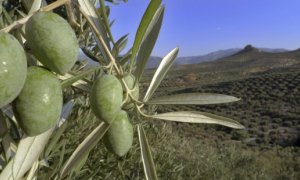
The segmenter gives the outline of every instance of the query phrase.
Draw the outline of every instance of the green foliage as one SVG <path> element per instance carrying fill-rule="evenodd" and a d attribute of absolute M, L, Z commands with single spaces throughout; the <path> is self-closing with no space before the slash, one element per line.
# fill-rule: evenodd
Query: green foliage
<path fill-rule="evenodd" d="M 32 178 L 43 179 L 88 179 L 92 178 L 101 179 L 167 179 L 237 179 L 294 178 L 299 175 L 299 165 L 296 159 L 297 148 L 282 148 L 277 145 L 288 146 L 296 143 L 293 132 L 298 125 L 298 110 L 293 107 L 297 106 L 299 71 L 289 74 L 265 75 L 244 80 L 190 88 L 178 91 L 178 87 L 172 85 L 172 79 L 184 74 L 178 72 L 167 74 L 180 50 L 176 47 L 164 57 L 150 81 L 144 69 L 157 39 L 162 24 L 164 9 L 160 0 L 151 1 L 140 23 L 132 48 L 125 55 L 119 53 L 127 44 L 127 34 L 115 41 L 110 30 L 109 8 L 103 0 L 99 2 L 100 8 L 96 10 L 95 1 L 87 1 L 79 0 L 77 5 L 73 1 L 59 0 L 47 6 L 41 1 L 19 2 L 14 5 L 19 10 L 4 8 L 1 3 L 0 23 L 1 31 L 14 33 L 15 37 L 24 45 L 30 67 L 42 64 L 58 74 L 50 74 L 60 79 L 63 90 L 66 111 L 73 112 L 55 119 L 47 132 L 31 137 L 24 136 L 25 127 L 14 118 L 10 104 L 1 110 L 1 125 L 0 177 L 4 179 Z M 236 64 L 229 68 L 227 63 L 220 62 L 221 68 L 230 69 L 223 74 L 219 71 L 211 73 L 212 67 L 193 74 L 193 81 L 205 79 L 205 84 L 219 82 L 223 80 L 234 80 L 234 76 L 245 77 Z M 24 98 L 30 98 L 33 102 L 32 109 L 39 111 L 28 115 L 20 114 L 21 118 L 41 117 L 51 111 L 51 106 L 45 111 L 45 106 L 34 104 L 36 99 L 43 101 L 61 93 L 61 90 L 51 97 L 40 95 L 32 96 L 35 89 L 42 90 L 51 82 L 44 79 L 37 87 L 27 88 L 29 92 Z M 78 43 L 84 53 L 97 63 L 96 68 L 87 68 L 85 63 L 79 62 L 74 65 L 78 51 Z M 180 122 L 214 124 L 226 126 L 191 125 L 182 123 L 151 121 L 153 118 Z M 244 53 L 248 53 L 246 58 L 262 57 L 262 54 L 248 46 Z M 62 9 L 61 15 L 68 19 L 69 25 L 60 16 L 43 11 L 50 11 L 55 8 Z M 118 156 L 108 152 L 100 141 L 105 136 L 107 141 L 106 145 Z M 274 163 L 277 168 L 274 172 L 265 162 Z M 267 148 L 266 154 L 256 151 L 255 144 L 260 149 Z M 243 100 L 229 105 L 217 104 L 238 101 L 240 96 Z M 131 107 L 126 111 L 120 109 L 129 103 Z M 38 20 L 46 14 L 52 14 L 45 20 Z M 134 74 L 135 78 L 128 81 L 128 74 Z M 35 75 L 35 79 L 43 79 L 42 75 Z M 247 130 L 235 131 L 227 127 Z M 21 25 L 26 25 L 24 36 Z M 139 93 L 145 96 L 139 102 Z M 41 144 L 37 149 L 31 148 L 37 144 Z M 55 18 L 60 24 L 51 23 Z M 274 86 L 274 78 L 280 81 Z M 280 156 L 274 160 L 268 156 Z M 270 125 L 269 123 L 273 118 L 277 118 Z M 32 14 L 36 9 L 41 12 Z M 65 42 L 61 42 L 65 38 L 70 38 Z M 281 106 L 278 101 L 285 102 Z M 17 99 L 23 98 L 22 93 Z M 166 76 L 168 81 L 162 81 Z M 283 138 L 276 137 L 283 134 Z M 114 3 L 118 1 L 108 1 Z M 208 91 L 213 93 L 203 93 Z M 175 104 L 180 106 L 168 105 Z"/>

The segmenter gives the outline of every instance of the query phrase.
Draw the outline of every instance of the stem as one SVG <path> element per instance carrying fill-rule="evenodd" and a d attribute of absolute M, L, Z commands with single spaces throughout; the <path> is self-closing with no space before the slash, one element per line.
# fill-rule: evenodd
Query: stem
<path fill-rule="evenodd" d="M 150 115 L 148 115 L 141 111 L 141 107 L 144 105 L 140 106 L 136 105 L 136 108 L 141 115 L 145 117 L 152 118 L 152 116 Z"/>
<path fill-rule="evenodd" d="M 8 26 L 0 30 L 0 31 L 5 32 L 10 32 L 12 30 L 20 27 L 28 21 L 28 20 L 32 15 L 33 14 L 29 14 L 29 15 L 14 22 Z M 40 9 L 40 11 L 49 11 L 54 9 L 65 4 L 70 2 L 72 0 L 59 0 Z"/>
<path fill-rule="evenodd" d="M 83 8 L 79 8 L 79 9 L 81 13 L 85 18 L 88 22 L 95 33 L 95 34 L 97 38 L 100 42 L 102 45 L 105 52 L 104 53 L 108 56 L 114 67 L 115 68 L 118 75 L 122 75 L 122 71 L 121 71 L 116 63 L 116 62 L 110 51 L 101 35 L 97 28 L 93 22 L 90 18 L 82 9 Z"/>

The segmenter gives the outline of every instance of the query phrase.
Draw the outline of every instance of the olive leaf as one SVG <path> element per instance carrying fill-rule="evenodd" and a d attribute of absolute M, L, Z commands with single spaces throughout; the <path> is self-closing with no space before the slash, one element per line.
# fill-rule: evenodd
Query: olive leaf
<path fill-rule="evenodd" d="M 142 159 L 143 162 L 144 172 L 147 180 L 158 180 L 156 172 L 155 167 L 152 156 L 150 146 L 149 146 L 147 138 L 143 128 L 139 123 L 138 125 L 138 134 L 140 146 Z"/>
<path fill-rule="evenodd" d="M 236 129 L 244 129 L 244 126 L 242 125 L 238 122 L 229 118 L 224 117 L 208 113 L 204 112 L 186 111 L 180 111 L 176 112 L 170 112 L 159 114 L 152 115 L 153 118 L 165 120 L 181 122 L 190 123 L 199 123 L 212 124 L 216 124 L 225 126 Z"/>
<path fill-rule="evenodd" d="M 130 59 L 132 54 L 131 53 L 131 49 L 119 59 L 119 61 L 122 66 L 126 64 Z"/>
<path fill-rule="evenodd" d="M 3 170 L 0 175 L 0 180 L 5 179 L 10 180 L 15 179 L 19 179 L 32 167 L 33 163 L 37 160 L 44 149 L 49 140 L 51 135 L 54 130 L 54 127 L 47 131 L 37 136 L 27 137 L 23 137 L 20 141 L 14 158 L 7 164 Z M 63 112 L 66 111 L 66 106 L 63 106 Z"/>
<path fill-rule="evenodd" d="M 232 96 L 220 94 L 212 93 L 183 93 L 185 94 L 180 94 L 165 96 L 156 97 L 155 99 L 150 100 L 145 104 L 197 104 L 199 105 L 214 104 L 226 103 L 238 101 L 241 99 Z"/>
<path fill-rule="evenodd" d="M 143 101 L 146 102 L 149 100 L 159 85 L 161 81 L 162 81 L 169 69 L 172 65 L 174 61 L 178 54 L 179 49 L 177 48 L 175 48 L 165 56 L 162 60 L 153 77 L 145 95 Z"/>
<path fill-rule="evenodd" d="M 96 145 L 102 138 L 108 129 L 109 129 L 110 125 L 106 123 L 103 122 L 97 126 L 81 143 L 75 150 L 67 161 L 64 165 L 59 174 L 59 177 L 62 178 L 67 175 L 68 172 L 78 165 L 81 161 L 91 149 L 95 147 Z"/>
<path fill-rule="evenodd" d="M 134 43 L 132 49 L 132 54 L 130 64 L 130 70 L 131 70 L 135 60 L 141 44 L 142 40 L 143 40 L 147 30 L 155 14 L 161 3 L 161 0 L 151 0 L 144 14 L 140 23 L 137 31 L 135 37 Z"/>
<path fill-rule="evenodd" d="M 30 10 L 28 14 L 31 14 L 36 11 L 39 10 L 42 5 L 42 0 L 34 0 L 32 3 Z"/>
<path fill-rule="evenodd" d="M 15 156 L 6 166 L 0 175 L 0 179 L 5 179 L 10 180 L 15 179 L 19 179 L 32 167 L 33 163 L 37 160 L 39 156 L 49 139 L 52 133 L 53 129 L 53 128 L 37 136 L 29 137 L 24 137 L 20 142 Z"/>
<path fill-rule="evenodd" d="M 157 39 L 160 31 L 163 19 L 164 13 L 164 6 L 161 6 L 156 12 L 147 29 L 143 40 L 142 41 L 140 48 L 137 55 L 136 64 L 136 69 L 134 73 L 136 78 L 135 83 L 139 82 L 140 79 L 146 66 L 146 65 L 151 54 Z"/>
<path fill-rule="evenodd" d="M 88 0 L 78 0 L 78 2 L 83 11 L 89 16 L 97 28 L 97 29 L 103 38 L 107 47 L 109 47 L 109 39 L 108 39 L 106 31 L 103 25 L 101 20 L 98 20 L 102 17 L 99 17 L 93 4 Z M 97 39 L 99 38 L 95 38 L 97 44 L 101 51 L 101 52 L 105 52 L 102 43 Z M 107 61 L 108 58 L 106 53 L 103 53 L 103 55 Z M 92 31 L 95 37 L 96 37 L 96 35 L 94 31 Z"/>
<path fill-rule="evenodd" d="M 47 157 L 49 156 L 51 152 L 57 144 L 58 141 L 66 129 L 68 126 L 69 128 L 69 124 L 70 123 L 66 122 L 64 123 L 55 131 L 48 144 L 46 147 L 45 151 L 44 156 Z"/>
<path fill-rule="evenodd" d="M 104 27 L 105 27 L 107 32 L 109 36 L 109 39 L 113 42 L 111 43 L 115 44 L 113 36 L 111 32 L 110 25 L 108 17 L 106 8 L 104 2 L 104 0 L 99 0 L 100 8 L 101 15 L 104 22 Z"/>
<path fill-rule="evenodd" d="M 120 38 L 114 45 L 113 49 L 112 50 L 112 54 L 116 57 L 118 56 L 119 52 L 121 52 L 126 46 L 128 42 L 128 35 L 130 34 L 126 34 Z"/>

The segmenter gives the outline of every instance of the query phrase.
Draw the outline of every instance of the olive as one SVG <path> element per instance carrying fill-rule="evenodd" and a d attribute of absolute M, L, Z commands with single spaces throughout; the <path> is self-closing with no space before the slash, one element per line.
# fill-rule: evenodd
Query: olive
<path fill-rule="evenodd" d="M 43 68 L 33 66 L 28 69 L 28 73 L 26 79 L 25 84 L 21 92 L 14 102 L 13 104 L 13 108 L 15 116 L 21 127 L 28 136 L 35 136 L 42 133 L 55 126 L 56 123 L 61 114 L 63 99 L 62 88 L 59 80 L 49 71 Z"/>
<path fill-rule="evenodd" d="M 139 86 L 137 82 L 135 85 L 134 87 L 134 85 L 135 77 L 131 74 L 129 74 L 124 77 L 124 81 L 125 81 L 127 85 L 130 90 L 133 90 L 132 93 L 133 96 L 137 101 L 139 97 Z M 128 97 L 129 98 L 125 104 L 123 105 L 123 109 L 128 110 L 134 107 L 134 104 L 132 100 Z M 125 96 L 125 92 L 126 94 L 125 88 L 123 88 L 124 90 L 124 98 Z"/>
<path fill-rule="evenodd" d="M 16 38 L 9 34 L 10 33 L 0 32 L 0 108 L 8 104 L 14 100 L 20 92 L 25 82 L 27 71 L 27 62 L 25 53 L 23 48 Z"/>
<path fill-rule="evenodd" d="M 128 152 L 132 145 L 133 141 L 133 128 L 128 118 L 128 116 L 126 112 L 122 110 L 117 113 L 116 117 L 113 122 L 112 122 L 110 127 L 106 133 L 104 137 L 104 141 L 107 148 L 107 149 L 121 157 L 122 156 L 123 156 Z"/>
<path fill-rule="evenodd" d="M 77 59 L 79 52 L 79 47 L 77 39 L 75 34 L 73 30 L 66 20 L 54 13 L 50 12 L 38 12 L 31 17 L 26 24 L 25 33 L 26 38 L 28 45 L 31 49 L 33 53 L 41 63 L 53 71 L 62 75 L 69 71 L 75 63 Z"/>
<path fill-rule="evenodd" d="M 121 82 L 113 75 L 103 75 L 96 80 L 92 87 L 90 95 L 90 100 L 91 108 L 94 113 L 98 118 L 103 120 L 109 123 L 110 122 L 115 118 L 117 112 L 120 111 L 123 97 L 123 92 Z"/>

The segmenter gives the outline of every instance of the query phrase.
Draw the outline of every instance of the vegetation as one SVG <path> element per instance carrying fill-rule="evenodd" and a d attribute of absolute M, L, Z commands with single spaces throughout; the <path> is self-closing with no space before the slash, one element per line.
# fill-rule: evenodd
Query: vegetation
<path fill-rule="evenodd" d="M 84 178 L 123 178 L 127 176 L 121 167 L 120 162 L 130 160 L 130 164 L 137 161 L 124 157 L 132 146 L 134 131 L 136 131 L 134 148 L 138 143 L 143 169 L 143 176 L 147 179 L 158 179 L 151 149 L 144 129 L 149 127 L 151 120 L 155 119 L 191 123 L 200 123 L 217 124 L 236 129 L 244 129 L 243 125 L 234 120 L 206 112 L 184 111 L 157 113 L 155 104 L 195 104 L 202 105 L 234 102 L 240 99 L 228 95 L 209 93 L 188 93 L 164 97 L 158 101 L 152 98 L 154 93 L 166 75 L 178 54 L 179 49 L 175 48 L 166 55 L 161 62 L 144 94 L 144 98 L 140 100 L 138 87 L 146 65 L 159 33 L 164 13 L 164 8 L 161 4 L 161 0 L 152 0 L 144 14 L 137 32 L 133 46 L 125 55 L 121 55 L 121 50 L 125 47 L 127 40 L 126 34 L 115 42 L 110 30 L 109 9 L 103 0 L 99 1 L 100 8 L 96 8 L 96 3 L 92 1 L 80 0 L 76 1 L 66 0 L 58 0 L 48 5 L 45 1 L 19 1 L 13 3 L 9 1 L 1 1 L 0 32 L 12 37 L 9 33 L 13 34 L 22 47 L 20 51 L 24 55 L 24 48 L 27 58 L 19 58 L 29 64 L 25 84 L 19 94 L 14 93 L 10 98 L 13 102 L 1 98 L 0 126 L 1 134 L 1 141 L 0 162 L 1 168 L 0 179 L 68 179 L 79 178 L 84 172 L 82 168 L 91 155 L 100 140 L 104 137 L 106 148 L 119 157 L 106 153 L 104 160 L 109 160 L 111 155 L 117 163 L 104 164 L 105 170 L 94 169 L 89 177 L 84 173 Z M 96 67 L 88 68 L 81 62 L 76 63 L 79 45 L 85 54 L 98 63 Z M 14 70 L 1 66 L 1 79 L 5 82 L 18 73 Z M 3 39 L 0 46 L 10 51 L 12 47 Z M 93 159 L 97 160 L 102 157 L 102 148 Z M 9 85 L 5 84 L 0 90 L 5 94 Z M 110 168 L 110 164 L 114 168 L 118 168 L 119 172 L 115 173 Z M 0 57 L 6 57 L 8 53 L 2 50 Z M 57 14 L 50 11 L 57 8 L 61 9 Z M 4 59 L 2 64 L 11 63 L 9 59 Z M 139 178 L 141 173 L 130 175 Z M 131 80 L 125 77 L 132 75 Z M 155 140 L 161 137 L 151 137 Z M 98 167 L 95 162 L 92 167 Z M 149 132 L 155 127 L 150 127 Z M 132 167 L 128 164 L 125 168 Z M 117 2 L 106 0 L 111 3 Z"/>

